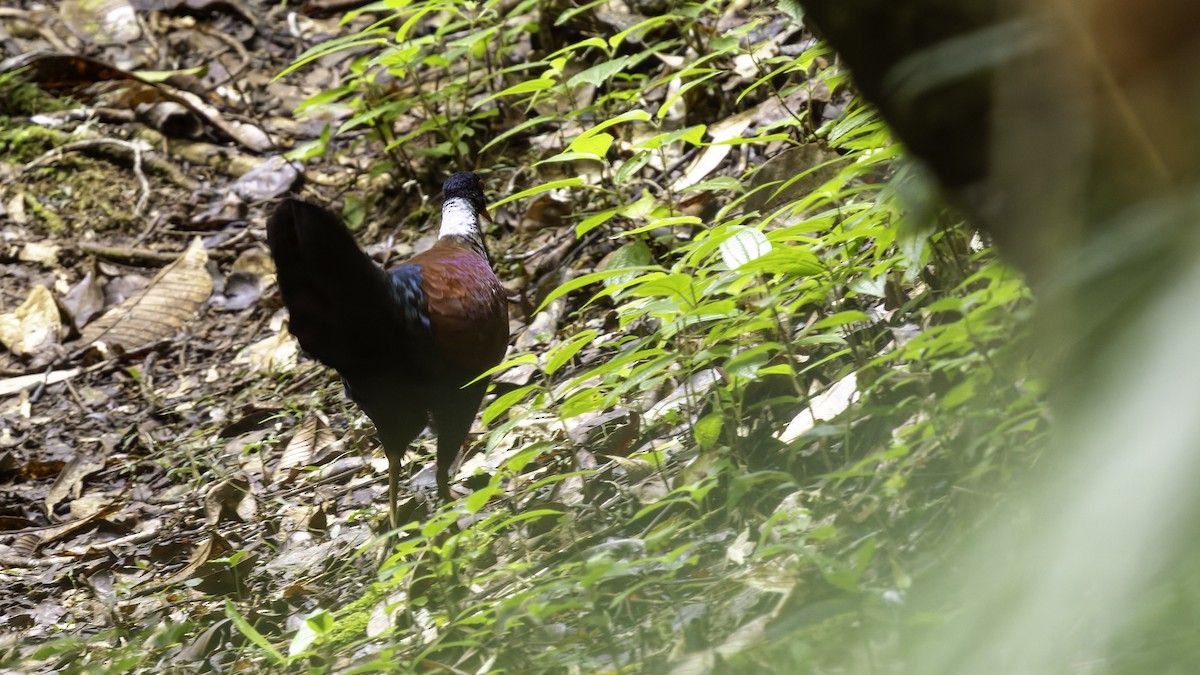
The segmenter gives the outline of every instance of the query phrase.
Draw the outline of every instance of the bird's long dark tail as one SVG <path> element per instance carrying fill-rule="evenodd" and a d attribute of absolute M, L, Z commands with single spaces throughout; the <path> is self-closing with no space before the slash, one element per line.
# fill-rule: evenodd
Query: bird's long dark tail
<path fill-rule="evenodd" d="M 276 264 L 278 284 L 285 304 L 290 313 L 290 328 L 304 350 L 316 359 L 346 375 L 379 360 L 383 352 L 390 349 L 393 329 L 388 324 L 389 282 L 386 273 L 363 252 L 337 216 L 324 209 L 298 200 L 287 199 L 276 210 L 267 223 L 268 244 Z"/>

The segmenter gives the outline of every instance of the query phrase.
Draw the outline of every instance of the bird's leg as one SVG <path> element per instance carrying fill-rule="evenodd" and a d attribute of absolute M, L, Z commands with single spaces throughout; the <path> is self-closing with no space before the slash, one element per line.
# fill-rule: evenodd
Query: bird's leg
<path fill-rule="evenodd" d="M 442 397 L 432 411 L 433 422 L 437 433 L 437 459 L 436 466 L 437 486 L 440 502 L 451 502 L 451 494 L 449 488 L 450 470 L 461 451 L 474 421 L 487 386 L 487 382 L 479 382 L 463 389 L 456 389 L 450 394 Z"/>
<path fill-rule="evenodd" d="M 390 526 L 394 533 L 400 526 L 397 506 L 398 500 L 398 488 L 400 467 L 402 456 L 393 456 L 393 454 L 385 451 L 388 461 L 388 489 L 389 511 Z"/>
<path fill-rule="evenodd" d="M 447 503 L 451 501 L 451 494 L 449 488 L 449 472 L 450 466 L 453 462 L 453 458 L 449 463 L 444 464 L 439 460 L 436 467 L 437 489 L 439 500 L 443 503 Z M 454 454 L 457 455 L 457 449 Z"/>
<path fill-rule="evenodd" d="M 381 415 L 377 418 L 373 417 L 388 463 L 388 482 L 389 522 L 391 529 L 395 530 L 402 525 L 398 511 L 399 486 L 400 472 L 403 465 L 404 456 L 409 446 L 425 427 L 426 421 L 424 414 L 412 414 L 412 408 L 400 408 L 401 412 L 392 414 L 386 417 Z"/>

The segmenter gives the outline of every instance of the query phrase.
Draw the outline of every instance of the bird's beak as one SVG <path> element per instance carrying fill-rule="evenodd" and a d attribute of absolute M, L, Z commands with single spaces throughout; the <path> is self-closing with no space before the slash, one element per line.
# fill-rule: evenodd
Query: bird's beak
<path fill-rule="evenodd" d="M 481 215 L 490 223 L 494 224 L 496 223 L 485 206 L 480 212 L 480 216 Z"/>

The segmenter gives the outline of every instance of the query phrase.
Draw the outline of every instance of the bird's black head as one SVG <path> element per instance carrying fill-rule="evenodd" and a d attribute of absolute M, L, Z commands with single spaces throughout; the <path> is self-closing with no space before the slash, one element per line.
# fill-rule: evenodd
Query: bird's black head
<path fill-rule="evenodd" d="M 484 195 L 482 179 L 474 172 L 460 172 L 452 175 L 446 179 L 443 189 L 443 199 L 447 201 L 454 198 L 464 198 L 470 201 L 478 213 L 486 213 L 486 199 Z"/>

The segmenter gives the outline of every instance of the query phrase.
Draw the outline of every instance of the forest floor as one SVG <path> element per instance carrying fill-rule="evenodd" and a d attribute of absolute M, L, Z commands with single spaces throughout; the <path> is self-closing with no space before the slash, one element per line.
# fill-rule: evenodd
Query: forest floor
<path fill-rule="evenodd" d="M 418 136 L 392 165 L 381 169 L 379 147 L 362 127 L 327 140 L 352 111 L 328 107 L 292 112 L 360 67 L 369 44 L 327 54 L 277 79 L 308 47 L 371 26 L 368 13 L 344 19 L 338 3 L 309 3 L 302 14 L 280 2 L 120 2 L 102 6 L 135 13 L 138 22 L 115 21 L 70 1 L 57 10 L 22 0 L 0 11 L 0 328 L 0 556 L 0 664 L 17 670 L 242 669 L 282 663 L 289 644 L 300 653 L 322 636 L 346 651 L 323 655 L 334 670 L 386 658 L 393 648 L 431 669 L 446 652 L 482 671 L 498 659 L 514 672 L 554 669 L 592 657 L 591 670 L 649 663 L 704 670 L 759 638 L 797 655 L 789 631 L 823 623 L 820 634 L 863 621 L 858 603 L 841 596 L 871 564 L 863 536 L 847 534 L 836 555 L 852 560 L 845 571 L 807 557 L 811 541 L 833 540 L 833 516 L 816 505 L 843 498 L 852 530 L 889 512 L 882 500 L 791 487 L 754 514 L 781 528 L 769 536 L 739 515 L 717 528 L 708 513 L 642 510 L 682 486 L 683 453 L 667 469 L 653 460 L 697 439 L 705 408 L 692 399 L 726 375 L 711 368 L 639 388 L 635 399 L 578 414 L 485 415 L 504 432 L 479 437 L 459 472 L 458 497 L 487 484 L 488 472 L 527 453 L 526 482 L 544 489 L 536 499 L 491 495 L 490 518 L 510 511 L 526 523 L 506 522 L 460 562 L 446 550 L 399 565 L 383 543 L 386 464 L 369 421 L 344 398 L 336 374 L 303 356 L 289 334 L 265 242 L 264 222 L 276 198 L 302 188 L 307 199 L 337 206 L 380 265 L 395 263 L 432 243 L 440 181 L 453 170 L 479 169 L 493 201 L 574 175 L 566 161 L 532 168 L 527 155 L 562 148 L 563 133 L 521 126 L 539 111 L 477 122 L 494 137 L 513 128 L 521 149 L 506 164 L 476 165 L 486 138 L 453 139 L 448 152 Z M 578 228 L 577 203 L 556 190 L 493 208 L 492 255 L 511 295 L 512 355 L 552 353 L 569 363 L 562 375 L 586 372 L 611 347 L 647 334 L 646 321 L 621 322 L 610 305 L 565 292 L 534 312 L 559 284 L 609 265 L 621 242 Z M 803 107 L 814 129 L 844 114 L 851 95 L 816 82 L 796 93 L 729 103 L 718 90 L 689 100 L 690 114 L 707 118 L 712 136 L 768 131 Z M 552 657 L 513 644 L 499 657 L 456 644 L 442 623 L 421 614 L 429 579 L 453 576 L 469 564 L 479 571 L 466 589 L 435 589 L 436 602 L 460 605 L 459 630 L 487 603 L 498 643 L 518 614 L 537 645 L 563 653 Z M 661 153 L 658 183 L 688 186 L 741 176 L 788 145 L 779 139 Z M 758 40 L 813 45 L 812 37 L 783 16 L 734 3 L 713 20 L 718 29 L 759 21 Z M 583 602 L 564 586 L 532 590 L 504 575 L 540 576 L 570 557 L 583 585 L 603 579 Z M 501 372 L 485 405 L 526 394 L 539 371 L 534 358 Z M 465 511 L 443 510 L 422 533 L 436 549 L 440 529 L 470 529 L 484 506 L 473 502 Z M 855 380 L 832 368 L 820 384 L 849 383 L 850 389 L 807 417 L 807 432 L 849 407 Z M 783 418 L 752 408 L 746 438 L 775 438 L 807 401 Z M 403 503 L 423 514 L 433 471 L 416 460 Z M 684 217 L 710 218 L 726 203 L 702 190 L 679 198 Z M 833 151 L 812 149 L 773 167 L 777 177 L 838 160 Z M 772 624 L 797 606 L 797 588 L 824 575 L 830 585 L 804 595 L 813 618 Z M 602 604 L 607 624 L 570 624 L 559 614 Z M 312 616 L 340 609 L 336 630 L 357 631 L 339 642 Z M 759 74 L 753 68 L 730 76 L 723 91 L 751 88 Z M 599 13 L 589 31 L 616 35 L 624 24 Z M 395 643 L 377 639 L 400 621 L 414 634 Z M 796 195 L 807 182 L 758 203 L 763 210 Z M 832 466 L 823 445 L 797 459 Z M 806 539 L 786 552 L 784 520 Z M 559 29 L 530 13 L 532 37 Z M 747 567 L 755 541 L 778 548 Z M 689 480 L 717 470 L 712 462 L 692 465 Z M 640 574 L 671 579 L 633 591 Z M 601 559 L 627 561 L 619 575 L 598 566 Z M 423 123 L 415 117 L 392 129 L 401 135 Z M 663 539 L 630 537 L 625 524 Z M 430 439 L 423 436 L 412 459 L 424 458 Z M 377 585 L 404 576 L 403 588 Z"/>

